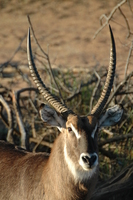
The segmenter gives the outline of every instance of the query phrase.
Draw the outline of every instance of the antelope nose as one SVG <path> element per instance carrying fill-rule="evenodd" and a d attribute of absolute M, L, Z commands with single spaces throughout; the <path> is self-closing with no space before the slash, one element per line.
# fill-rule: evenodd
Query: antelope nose
<path fill-rule="evenodd" d="M 82 158 L 83 163 L 89 165 L 89 169 L 90 168 L 93 166 L 97 159 L 97 155 L 95 154 L 91 154 L 93 155 L 83 155 Z"/>

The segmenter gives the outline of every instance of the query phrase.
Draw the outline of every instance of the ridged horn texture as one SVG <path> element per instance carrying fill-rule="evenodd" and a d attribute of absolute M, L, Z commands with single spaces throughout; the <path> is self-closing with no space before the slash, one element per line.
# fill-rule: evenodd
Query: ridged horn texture
<path fill-rule="evenodd" d="M 109 97 L 112 87 L 114 79 L 116 64 L 116 51 L 114 38 L 111 27 L 110 26 L 109 24 L 109 28 L 111 37 L 111 41 L 110 56 L 110 61 L 109 65 L 108 72 L 106 80 L 101 96 L 98 101 L 96 105 L 94 107 L 91 112 L 92 115 L 99 116 L 103 109 Z"/>
<path fill-rule="evenodd" d="M 28 31 L 27 42 L 27 54 L 29 66 L 30 72 L 32 77 L 34 81 L 37 86 L 38 89 L 45 99 L 57 112 L 62 113 L 66 113 L 71 111 L 63 104 L 54 96 L 53 96 L 43 82 L 39 74 L 38 73 L 38 72 L 33 59 L 31 46 L 30 33 L 30 27 Z"/>

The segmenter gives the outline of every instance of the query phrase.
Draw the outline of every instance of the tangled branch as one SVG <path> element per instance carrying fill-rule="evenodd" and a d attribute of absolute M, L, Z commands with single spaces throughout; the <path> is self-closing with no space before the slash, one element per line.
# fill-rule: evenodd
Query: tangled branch
<path fill-rule="evenodd" d="M 124 0 L 122 1 L 114 7 L 112 11 L 110 13 L 108 17 L 104 14 L 100 17 L 100 22 L 101 26 L 95 33 L 93 37 L 93 39 L 95 39 L 97 35 L 101 32 L 104 27 L 109 24 L 109 21 L 113 19 L 112 18 L 115 12 L 119 9 L 119 10 L 125 21 L 127 26 L 128 32 L 127 38 L 130 37 L 131 31 L 130 32 L 130 27 L 127 19 L 123 12 L 122 13 L 121 6 L 128 2 L 130 2 L 129 0 Z M 106 21 L 102 24 L 103 17 L 105 20 Z M 131 7 L 130 3 L 128 4 L 130 8 L 131 11 Z"/>

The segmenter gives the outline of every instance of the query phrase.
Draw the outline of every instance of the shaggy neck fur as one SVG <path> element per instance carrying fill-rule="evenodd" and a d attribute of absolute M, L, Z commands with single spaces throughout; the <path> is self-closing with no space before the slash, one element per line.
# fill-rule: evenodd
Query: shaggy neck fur
<path fill-rule="evenodd" d="M 48 199 L 47 195 L 49 192 L 50 198 L 51 196 L 50 200 L 54 199 L 59 200 L 80 200 L 89 199 L 89 196 L 87 196 L 88 192 L 91 194 L 91 192 L 95 186 L 97 179 L 97 173 L 93 173 L 87 177 L 87 172 L 83 171 L 80 174 L 80 171 L 76 171 L 76 169 L 74 169 L 74 164 L 73 167 L 73 173 L 69 170 L 71 170 L 66 160 L 64 148 L 65 146 L 65 140 L 62 138 L 64 134 L 60 134 L 55 142 L 54 148 L 52 150 L 51 155 L 48 161 L 48 166 L 49 170 L 45 180 L 45 191 L 47 191 L 45 198 Z M 47 173 L 47 168 L 46 168 L 44 173 Z M 46 185 L 46 182 L 50 183 Z M 98 168 L 98 166 L 96 170 L 97 172 Z"/>

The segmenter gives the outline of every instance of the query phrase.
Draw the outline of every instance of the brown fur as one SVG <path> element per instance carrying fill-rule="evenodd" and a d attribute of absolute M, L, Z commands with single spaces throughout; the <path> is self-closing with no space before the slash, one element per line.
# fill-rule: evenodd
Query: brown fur
<path fill-rule="evenodd" d="M 64 141 L 63 134 L 60 134 L 58 138 L 56 139 L 55 144 L 52 150 L 50 158 L 44 153 L 31 153 L 17 149 L 12 145 L 5 142 L 0 141 L 0 200 L 23 200 L 25 199 L 30 200 L 37 199 L 44 200 L 42 199 L 49 200 L 82 200 L 86 198 L 89 190 L 89 192 L 92 191 L 95 185 L 97 174 L 93 175 L 91 179 L 86 182 L 82 183 L 79 182 L 75 184 L 73 178 L 68 169 L 64 160 L 63 151 L 64 145 L 62 141 Z M 92 185 L 92 179 L 94 180 Z M 46 162 L 48 162 L 46 166 Z M 87 199 L 89 199 L 89 195 Z"/>
<path fill-rule="evenodd" d="M 123 111 L 120 106 L 112 107 L 112 109 L 107 110 L 100 120 L 100 123 L 97 122 L 97 118 L 93 116 L 81 117 L 74 115 L 70 114 L 67 119 L 59 115 L 51 108 L 44 106 L 41 110 L 41 117 L 44 122 L 49 122 L 49 125 L 54 125 L 59 128 L 61 132 L 54 143 L 50 156 L 44 153 L 30 153 L 23 150 L 19 150 L 11 144 L 4 142 L 0 141 L 0 200 L 47 200 L 89 200 L 93 192 L 97 181 L 98 171 L 98 159 L 94 169 L 91 165 L 86 170 L 85 165 L 86 161 L 82 160 L 81 156 L 86 155 L 95 155 L 92 153 L 98 154 L 97 133 L 98 133 L 97 124 L 101 127 L 106 125 L 112 125 L 119 121 L 122 115 Z M 71 130 L 70 127 L 75 127 L 75 129 Z M 92 138 L 92 133 L 94 134 Z"/>

